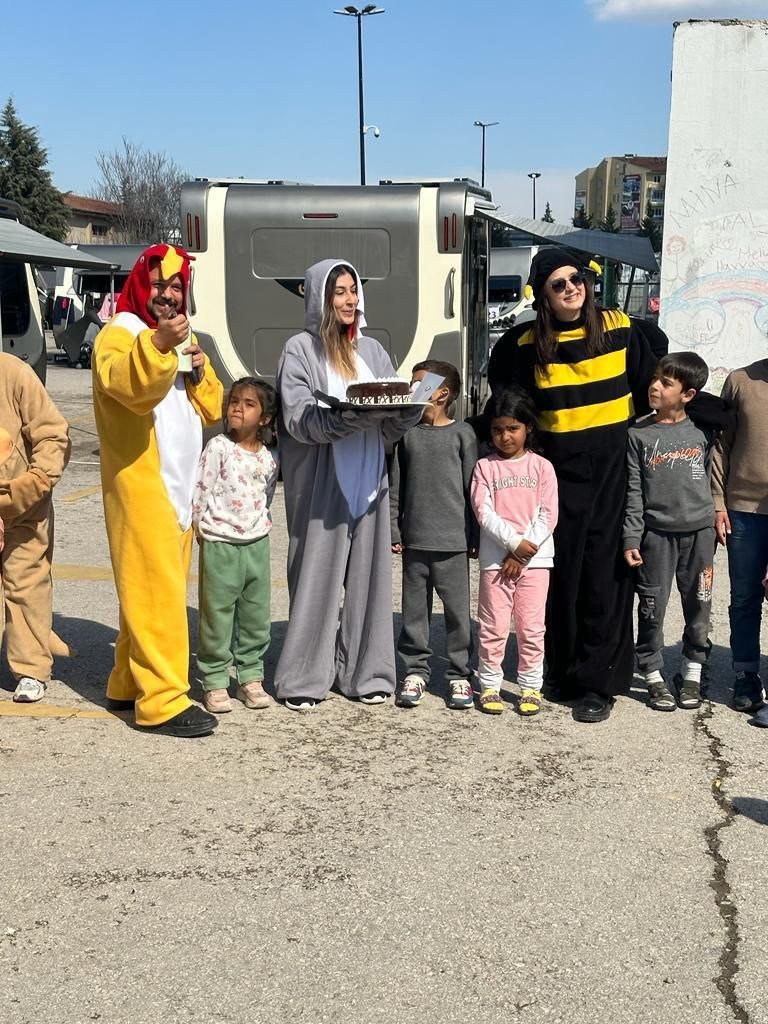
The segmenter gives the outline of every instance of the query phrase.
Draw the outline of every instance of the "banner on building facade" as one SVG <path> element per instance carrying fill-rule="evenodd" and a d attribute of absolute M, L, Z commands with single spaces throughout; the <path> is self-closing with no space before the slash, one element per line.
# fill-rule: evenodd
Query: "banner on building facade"
<path fill-rule="evenodd" d="M 576 191 L 575 195 L 574 214 L 574 219 L 579 219 L 580 215 L 586 212 L 586 208 L 587 194 L 586 189 L 582 191 Z"/>
<path fill-rule="evenodd" d="M 641 223 L 641 176 L 637 174 L 623 176 L 623 185 L 620 224 L 621 230 L 637 230 Z"/>

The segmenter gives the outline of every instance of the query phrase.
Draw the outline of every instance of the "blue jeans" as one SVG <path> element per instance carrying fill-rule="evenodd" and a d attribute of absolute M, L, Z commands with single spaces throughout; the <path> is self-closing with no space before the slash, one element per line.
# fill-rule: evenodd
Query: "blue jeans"
<path fill-rule="evenodd" d="M 727 544 L 731 597 L 729 612 L 731 633 L 730 638 L 734 671 L 759 671 L 760 661 L 760 634 L 762 607 L 764 596 L 763 581 L 768 563 L 768 515 L 728 510 L 732 533 L 727 539 Z"/>

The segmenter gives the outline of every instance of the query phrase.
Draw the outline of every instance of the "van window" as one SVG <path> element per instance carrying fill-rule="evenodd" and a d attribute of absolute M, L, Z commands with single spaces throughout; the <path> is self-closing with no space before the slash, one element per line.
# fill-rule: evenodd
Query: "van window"
<path fill-rule="evenodd" d="M 364 281 L 371 278 L 384 279 L 390 275 L 390 233 L 384 229 L 362 228 L 322 228 L 318 229 L 265 227 L 254 230 L 251 237 L 251 245 L 253 273 L 259 278 L 274 279 L 288 278 L 302 279 L 308 267 L 321 260 L 336 257 L 350 262 Z"/>
<path fill-rule="evenodd" d="M 522 289 L 522 277 L 518 275 L 492 275 L 489 279 L 489 287 L 488 298 L 490 304 L 516 303 L 520 300 Z"/>
<path fill-rule="evenodd" d="M 2 322 L 2 335 L 24 335 L 28 329 L 30 321 L 30 308 L 27 277 L 25 265 L 16 263 L 0 263 L 0 318 Z"/>

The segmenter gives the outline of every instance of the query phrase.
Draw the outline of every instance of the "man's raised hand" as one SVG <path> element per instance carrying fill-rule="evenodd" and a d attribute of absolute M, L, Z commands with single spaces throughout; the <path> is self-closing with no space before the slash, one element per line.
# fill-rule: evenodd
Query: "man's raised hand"
<path fill-rule="evenodd" d="M 182 313 L 175 313 L 171 311 L 171 316 L 163 316 L 158 320 L 158 324 L 152 339 L 156 348 L 163 353 L 169 352 L 187 339 L 189 332 L 189 323 L 187 317 Z"/>

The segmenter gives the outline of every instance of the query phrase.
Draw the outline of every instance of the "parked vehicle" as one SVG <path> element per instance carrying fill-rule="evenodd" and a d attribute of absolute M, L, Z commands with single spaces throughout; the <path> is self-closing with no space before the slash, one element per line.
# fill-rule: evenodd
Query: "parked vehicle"
<path fill-rule="evenodd" d="M 381 342 L 404 377 L 414 364 L 428 357 L 446 360 L 460 367 L 463 383 L 461 414 L 477 413 L 484 400 L 489 349 L 487 303 L 490 218 L 493 210 L 490 193 L 468 180 L 381 183 L 377 186 L 318 186 L 222 179 L 201 179 L 184 184 L 181 195 L 183 245 L 194 255 L 191 318 L 194 331 L 224 380 L 255 373 L 273 382 L 280 353 L 287 338 L 303 328 L 303 276 L 307 267 L 328 256 L 348 259 L 358 270 L 365 285 L 367 332 Z"/>
<path fill-rule="evenodd" d="M 31 365 L 42 381 L 46 380 L 46 356 L 41 314 L 36 285 L 31 267 L 25 262 L 0 260 L 0 346 L 2 351 L 14 354 Z M 21 211 L 17 204 L 0 198 L 0 219 L 17 222 Z"/>
<path fill-rule="evenodd" d="M 52 307 L 52 330 L 57 346 L 64 351 L 71 365 L 90 368 L 94 338 L 111 314 L 108 300 L 113 282 L 116 296 L 120 292 L 129 273 L 144 248 L 142 245 L 93 245 L 71 246 L 78 252 L 95 256 L 113 266 L 113 276 L 103 268 L 59 268 Z"/>

